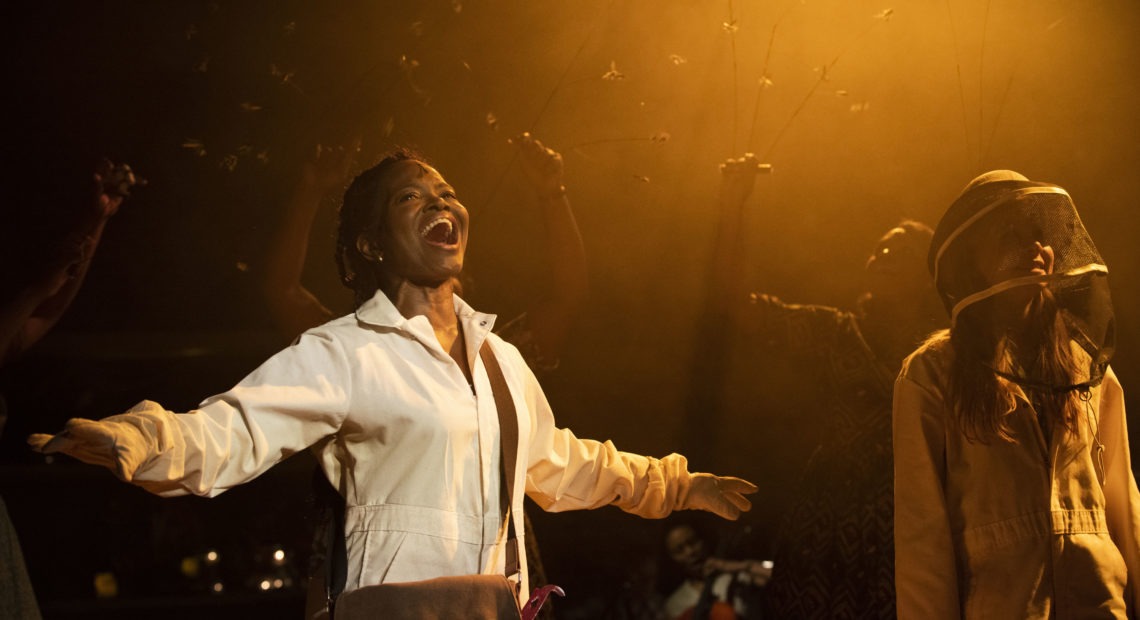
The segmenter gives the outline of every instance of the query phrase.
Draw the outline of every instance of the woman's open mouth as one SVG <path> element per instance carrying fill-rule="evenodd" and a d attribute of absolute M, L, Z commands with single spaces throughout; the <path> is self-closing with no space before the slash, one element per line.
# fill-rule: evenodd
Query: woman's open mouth
<path fill-rule="evenodd" d="M 457 246 L 459 241 L 459 231 L 453 220 L 445 216 L 439 216 L 429 222 L 421 228 L 420 232 L 421 236 L 430 244 L 438 247 L 449 248 L 453 248 Z"/>

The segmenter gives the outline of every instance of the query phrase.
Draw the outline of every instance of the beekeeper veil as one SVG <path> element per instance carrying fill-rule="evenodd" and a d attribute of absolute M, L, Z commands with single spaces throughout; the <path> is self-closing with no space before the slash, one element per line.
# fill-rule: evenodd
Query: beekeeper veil
<path fill-rule="evenodd" d="M 1055 303 L 1068 338 L 1087 354 L 1087 373 L 1081 372 L 1067 385 L 1057 385 L 1058 381 L 1031 376 L 1032 371 L 1014 368 L 998 373 L 1025 386 L 1055 390 L 1083 389 L 1100 383 L 1114 348 L 1114 321 L 1105 265 L 1084 227 L 1069 194 L 1057 185 L 1030 181 L 1014 171 L 998 170 L 978 176 L 963 190 L 938 223 L 927 261 L 942 300 L 950 315 L 952 329 L 965 323 L 991 334 L 1003 334 L 1015 329 L 1019 318 L 996 310 L 1004 303 L 1037 297 Z M 1041 248 L 1052 247 L 1052 271 L 1047 274 Z M 984 347 L 971 351 L 988 364 Z"/>

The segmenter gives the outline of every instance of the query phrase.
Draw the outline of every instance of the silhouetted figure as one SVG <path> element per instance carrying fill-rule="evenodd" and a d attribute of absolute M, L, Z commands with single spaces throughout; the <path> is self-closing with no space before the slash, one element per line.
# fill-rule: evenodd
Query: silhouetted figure
<path fill-rule="evenodd" d="M 715 556 L 706 541 L 691 524 L 677 524 L 667 531 L 664 543 L 669 557 L 683 571 L 684 581 L 666 598 L 664 606 L 665 617 L 671 620 L 739 620 L 761 618 L 757 588 L 764 586 L 772 574 L 772 563 L 748 559 L 729 559 Z M 720 549 L 726 554 L 729 549 Z"/>
<path fill-rule="evenodd" d="M 942 323 L 941 310 L 922 259 L 930 242 L 930 228 L 907 220 L 888 230 L 871 252 L 865 267 L 867 289 L 854 312 L 826 306 L 789 304 L 774 297 L 747 291 L 740 234 L 745 206 L 760 168 L 753 156 L 725 161 L 719 197 L 720 223 L 711 274 L 714 319 L 725 345 L 719 376 L 735 376 L 737 382 L 722 380 L 730 391 L 745 381 L 755 384 L 758 369 L 781 366 L 784 380 L 770 388 L 807 400 L 816 410 L 799 413 L 800 424 L 788 432 L 817 435 L 818 442 L 787 502 L 775 540 L 773 574 L 765 590 L 768 618 L 894 618 L 892 520 L 891 389 L 902 360 Z M 758 425 L 763 427 L 765 411 L 754 410 Z M 751 402 L 737 398 L 736 407 L 748 407 Z"/>

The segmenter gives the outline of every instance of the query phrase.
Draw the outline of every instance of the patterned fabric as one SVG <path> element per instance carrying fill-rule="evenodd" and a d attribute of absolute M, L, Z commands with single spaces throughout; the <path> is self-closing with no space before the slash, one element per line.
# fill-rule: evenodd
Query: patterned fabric
<path fill-rule="evenodd" d="M 757 356 L 774 356 L 799 370 L 800 384 L 787 386 L 787 391 L 816 394 L 821 441 L 810 459 L 781 525 L 776 544 L 773 575 L 766 588 L 767 618 L 794 619 L 804 618 L 855 619 L 895 617 L 893 574 L 893 510 L 891 432 L 891 397 L 895 371 L 879 362 L 862 337 L 854 315 L 830 307 L 785 304 L 774 297 L 760 296 L 754 301 L 755 314 L 745 328 L 746 340 Z"/>

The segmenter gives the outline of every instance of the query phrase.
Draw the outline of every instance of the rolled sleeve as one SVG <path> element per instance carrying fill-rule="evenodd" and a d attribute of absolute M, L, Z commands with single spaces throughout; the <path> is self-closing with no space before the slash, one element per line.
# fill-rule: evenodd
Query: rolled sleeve
<path fill-rule="evenodd" d="M 660 459 L 619 451 L 611 441 L 602 442 L 577 438 L 570 430 L 557 427 L 548 403 L 532 374 L 528 371 L 527 399 L 532 421 L 526 480 L 527 493 L 543 510 L 554 511 L 594 508 L 612 504 L 627 512 L 649 518 L 663 518 L 681 505 L 687 494 L 691 476 L 687 469 L 687 461 L 682 455 L 672 454 Z"/>
<path fill-rule="evenodd" d="M 310 332 L 302 336 L 297 343 L 275 355 L 227 392 L 205 399 L 198 409 L 187 413 L 172 413 L 154 402 L 144 401 L 127 413 L 108 419 L 130 423 L 140 430 L 148 443 L 149 456 L 135 473 L 132 482 L 163 496 L 191 494 L 213 496 L 256 477 L 285 458 L 338 431 L 348 409 L 348 366 L 345 354 L 335 339 L 327 334 Z"/>

